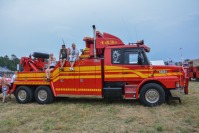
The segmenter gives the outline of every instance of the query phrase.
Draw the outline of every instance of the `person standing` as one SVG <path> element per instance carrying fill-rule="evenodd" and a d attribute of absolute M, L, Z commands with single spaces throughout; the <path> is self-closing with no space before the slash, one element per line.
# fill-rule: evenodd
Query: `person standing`
<path fill-rule="evenodd" d="M 65 63 L 68 58 L 68 51 L 65 46 L 65 44 L 63 44 L 62 47 L 62 49 L 60 49 L 59 57 L 60 61 L 60 67 L 61 65 L 60 70 L 64 71 L 62 70 L 64 70 L 63 67 Z"/>
<path fill-rule="evenodd" d="M 56 63 L 56 59 L 53 55 L 52 52 L 49 56 L 48 64 L 48 68 L 45 70 L 48 83 L 50 80 L 50 75 L 51 71 L 53 71 L 55 67 Z"/>
<path fill-rule="evenodd" d="M 73 42 L 72 46 L 72 50 L 71 48 L 69 55 L 70 67 L 69 69 L 72 71 L 74 71 L 74 67 L 73 67 L 75 63 L 75 62 L 79 57 L 79 52 L 76 48 L 76 46 Z"/>
<path fill-rule="evenodd" d="M 7 88 L 8 82 L 6 80 L 6 74 L 4 72 L 1 82 L 2 87 L 3 101 L 1 102 L 5 103 L 5 100 L 7 92 Z"/>
<path fill-rule="evenodd" d="M 11 79 L 10 86 L 9 98 L 11 99 L 11 91 L 15 80 L 17 76 L 17 71 L 15 71 Z"/>

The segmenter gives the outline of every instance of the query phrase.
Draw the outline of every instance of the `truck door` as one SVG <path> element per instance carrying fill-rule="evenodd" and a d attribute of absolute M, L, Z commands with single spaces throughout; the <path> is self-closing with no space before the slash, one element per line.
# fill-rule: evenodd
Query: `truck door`
<path fill-rule="evenodd" d="M 60 71 L 59 77 L 61 94 L 64 95 L 71 95 L 71 94 L 73 95 L 78 93 L 78 89 L 79 83 L 78 84 L 79 72 L 79 66 L 76 64 L 78 64 L 76 61 L 75 68 L 74 66 L 75 71 L 70 71 L 69 69 L 70 65 L 69 62 L 65 62 L 67 63 L 64 65 L 68 67 L 64 67 L 64 71 Z"/>
<path fill-rule="evenodd" d="M 125 48 L 123 54 L 123 78 L 124 82 L 138 83 L 142 81 L 143 79 L 148 77 L 149 67 L 149 63 L 145 53 L 143 49 L 139 48 L 138 49 L 132 48 L 133 49 Z"/>

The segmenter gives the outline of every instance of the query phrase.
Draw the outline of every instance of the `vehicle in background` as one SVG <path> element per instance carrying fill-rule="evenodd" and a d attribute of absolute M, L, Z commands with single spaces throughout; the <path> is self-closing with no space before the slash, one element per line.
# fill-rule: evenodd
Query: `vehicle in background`
<path fill-rule="evenodd" d="M 193 59 L 195 60 L 191 60 L 188 62 L 189 70 L 188 68 L 189 76 L 190 80 L 195 79 L 195 80 L 199 80 L 199 59 Z"/>

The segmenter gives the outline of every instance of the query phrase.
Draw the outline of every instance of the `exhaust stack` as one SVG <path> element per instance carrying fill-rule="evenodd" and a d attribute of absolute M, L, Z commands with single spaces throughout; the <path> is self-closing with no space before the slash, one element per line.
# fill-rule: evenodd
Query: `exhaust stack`
<path fill-rule="evenodd" d="M 93 27 L 93 31 L 94 39 L 94 58 L 96 58 L 96 29 L 95 25 L 91 26 Z"/>

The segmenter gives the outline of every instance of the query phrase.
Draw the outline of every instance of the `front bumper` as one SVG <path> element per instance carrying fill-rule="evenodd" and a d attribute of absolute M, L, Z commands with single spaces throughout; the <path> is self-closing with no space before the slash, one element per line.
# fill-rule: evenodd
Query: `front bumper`
<path fill-rule="evenodd" d="M 186 83 L 185 81 L 184 93 L 187 94 L 188 94 L 188 90 L 189 82 L 189 77 L 186 77 L 185 79 Z"/>
<path fill-rule="evenodd" d="M 184 92 L 184 88 L 178 88 L 170 90 L 171 95 L 174 97 L 182 97 L 185 93 Z"/>

